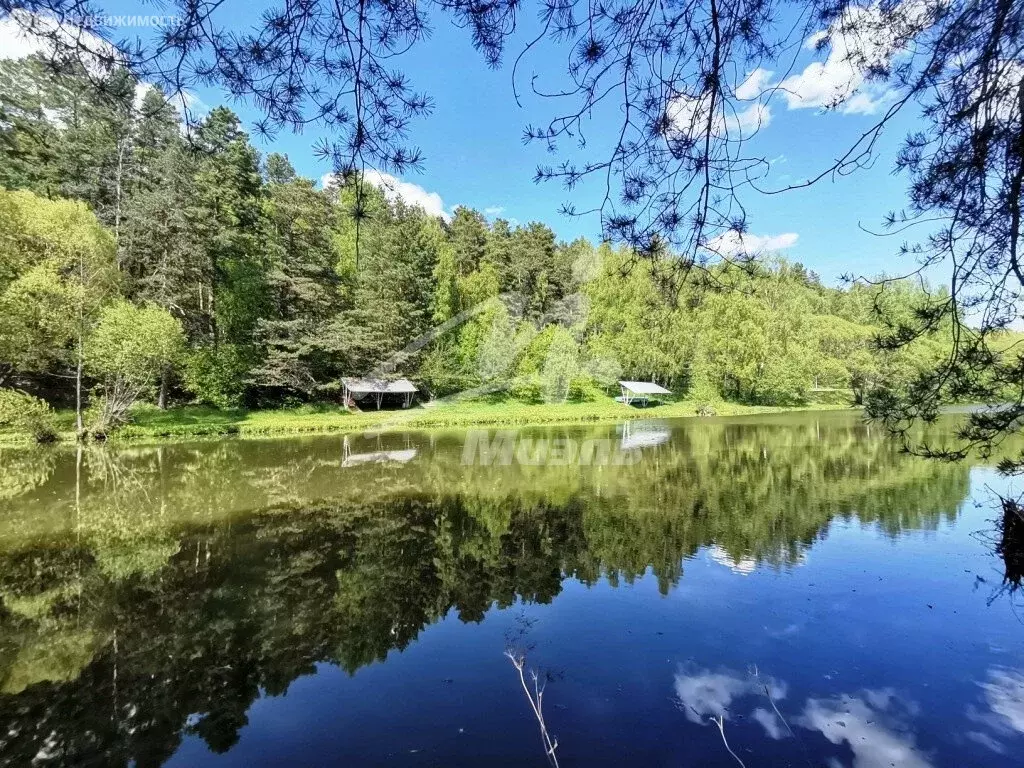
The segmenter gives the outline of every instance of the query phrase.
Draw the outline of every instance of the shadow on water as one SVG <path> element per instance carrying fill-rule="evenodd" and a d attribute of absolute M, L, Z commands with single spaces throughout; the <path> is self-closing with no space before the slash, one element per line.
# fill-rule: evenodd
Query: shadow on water
<path fill-rule="evenodd" d="M 467 625 L 513 606 L 546 606 L 572 583 L 600 590 L 652 582 L 664 597 L 678 589 L 688 562 L 700 567 L 702 552 L 730 568 L 735 579 L 761 568 L 781 575 L 798 566 L 836 524 L 861 525 L 894 542 L 904 531 L 933 531 L 954 521 L 971 488 L 967 466 L 913 460 L 847 414 L 829 417 L 641 426 L 543 431 L 548 435 L 609 437 L 640 453 L 641 461 L 603 466 L 466 465 L 461 433 L 384 435 L 357 447 L 341 438 L 246 442 L 0 454 L 0 734 L 0 764 L 161 765 L 189 740 L 200 739 L 213 754 L 235 748 L 256 700 L 282 695 L 326 663 L 352 675 L 413 646 L 423 631 L 450 616 Z M 767 679 L 752 683 L 708 670 L 680 667 L 673 687 L 702 726 L 712 720 L 734 750 L 727 710 L 714 692 L 762 697 L 749 716 L 790 728 L 776 707 L 782 684 Z M 854 701 L 810 700 L 800 722 L 831 722 L 825 715 Z M 524 654 L 511 654 L 532 706 L 542 699 L 543 685 L 533 686 Z M 1021 557 L 1002 548 L 1008 579 L 1020 584 Z M 873 706 L 861 702 L 865 726 L 891 703 L 876 693 Z M 1020 539 L 1021 518 L 1004 516 L 1004 533 Z M 542 714 L 538 719 L 549 758 L 557 754 Z M 827 724 L 817 730 L 836 745 Z"/>

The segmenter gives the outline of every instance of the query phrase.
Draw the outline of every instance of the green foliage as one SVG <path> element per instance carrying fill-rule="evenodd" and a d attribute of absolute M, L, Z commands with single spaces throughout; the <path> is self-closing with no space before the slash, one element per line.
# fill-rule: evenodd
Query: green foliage
<path fill-rule="evenodd" d="M 0 298 L 0 358 L 18 371 L 40 371 L 60 364 L 75 334 L 75 313 L 71 311 L 75 297 L 74 288 L 65 281 L 56 265 L 49 263 L 39 263 L 28 269 L 11 282 Z"/>
<path fill-rule="evenodd" d="M 154 305 L 138 306 L 120 298 L 102 309 L 95 327 L 86 340 L 87 371 L 97 381 L 88 419 L 91 433 L 105 435 L 128 420 L 130 409 L 138 399 L 155 392 L 158 380 L 165 376 L 180 362 L 185 349 L 185 338 L 180 322 L 165 310 Z"/>
<path fill-rule="evenodd" d="M 57 435 L 53 413 L 49 405 L 40 399 L 19 391 L 8 389 L 0 389 L 0 429 L 6 428 L 29 434 L 36 442 L 45 443 L 56 441 Z"/>
<path fill-rule="evenodd" d="M 264 211 L 269 232 L 270 265 L 265 277 L 269 303 L 257 321 L 255 339 L 261 346 L 262 363 L 248 373 L 248 381 L 286 394 L 297 392 L 309 396 L 321 385 L 340 374 L 324 340 L 331 321 L 344 307 L 343 285 L 335 269 L 339 254 L 331 232 L 337 215 L 328 197 L 315 189 L 311 181 L 298 178 L 285 157 L 273 153 L 267 159 L 268 199 Z"/>
<path fill-rule="evenodd" d="M 210 404 L 222 408 L 231 408 L 239 406 L 243 400 L 245 392 L 244 377 L 250 367 L 250 362 L 241 351 L 233 345 L 221 344 L 218 348 L 202 347 L 189 352 L 185 357 L 182 373 L 186 388 L 194 395 L 197 402 Z"/>
<path fill-rule="evenodd" d="M 164 309 L 152 305 L 139 307 L 124 300 L 117 300 L 102 310 L 96 327 L 88 339 L 87 348 L 88 366 L 91 374 L 111 385 L 116 379 L 141 393 L 154 389 L 161 372 L 179 363 L 184 351 L 185 341 L 180 322 Z"/>
<path fill-rule="evenodd" d="M 36 371 L 68 362 L 72 344 L 82 322 L 91 322 L 103 300 L 115 290 L 118 280 L 114 258 L 114 241 L 83 203 L 64 200 L 46 200 L 26 191 L 7 191 L 0 189 L 0 360 L 20 371 Z"/>
<path fill-rule="evenodd" d="M 571 391 L 581 392 L 579 386 L 573 386 L 580 378 L 581 371 L 578 354 L 578 346 L 576 340 L 568 330 L 552 325 L 546 345 L 545 356 L 540 372 L 540 378 L 544 399 L 549 402 L 563 402 L 569 398 Z"/>
<path fill-rule="evenodd" d="M 44 200 L 27 191 L 8 192 L 0 189 L 0 317 L 0 381 L 13 373 L 56 373 L 74 380 L 79 427 L 81 433 L 82 382 L 84 341 L 93 328 L 102 305 L 120 289 L 120 276 L 116 269 L 115 242 L 84 203 L 61 200 Z"/>
<path fill-rule="evenodd" d="M 107 362 L 116 356 L 105 329 L 89 344 L 106 304 L 117 299 L 169 312 L 180 325 L 187 354 L 180 381 L 199 402 L 223 405 L 337 401 L 340 377 L 374 375 L 414 377 L 430 394 L 443 396 L 479 387 L 507 391 L 526 402 L 593 399 L 621 378 L 652 380 L 703 404 L 727 399 L 755 404 L 797 404 L 848 393 L 858 402 L 880 385 L 904 392 L 950 348 L 941 326 L 890 353 L 875 343 L 889 329 L 913 326 L 924 289 L 906 283 L 829 289 L 798 263 L 767 262 L 751 273 L 718 267 L 680 288 L 664 279 L 665 266 L 605 243 L 560 243 L 551 229 L 538 221 L 516 226 L 460 206 L 444 221 L 353 175 L 331 179 L 324 190 L 296 173 L 287 157 L 273 153 L 261 159 L 236 115 L 222 106 L 210 111 L 189 143 L 182 139 L 177 112 L 158 89 L 146 89 L 138 114 L 93 102 L 81 72 L 54 80 L 35 58 L 0 63 L 0 180 L 24 191 L 0 193 L 0 382 L 9 377 L 76 374 L 79 362 L 100 381 L 101 412 L 111 404 Z M 166 360 L 160 371 L 161 404 L 177 382 Z M 109 86 L 127 92 L 136 86 L 129 73 L 116 71 Z M 454 319 L 452 326 L 426 344 L 425 333 Z M 79 202 L 39 197 L 74 196 Z"/>
<path fill-rule="evenodd" d="M 467 331 L 481 330 L 484 335 L 479 340 L 469 333 L 463 333 L 463 352 L 468 357 L 476 356 L 478 376 L 483 383 L 497 383 L 503 379 L 507 379 L 514 367 L 521 350 L 517 340 L 511 316 L 504 304 L 496 303 L 493 307 L 481 315 Z"/>

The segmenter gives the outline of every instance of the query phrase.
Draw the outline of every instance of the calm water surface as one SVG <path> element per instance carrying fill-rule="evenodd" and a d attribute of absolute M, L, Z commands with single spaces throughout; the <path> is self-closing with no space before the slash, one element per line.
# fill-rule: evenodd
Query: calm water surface
<path fill-rule="evenodd" d="M 646 422 L 622 426 L 527 431 L 521 459 L 537 459 L 539 446 L 561 446 L 553 463 L 464 464 L 466 433 L 405 434 L 56 451 L 0 450 L 0 765 L 251 766 L 255 765 L 546 766 L 541 730 L 507 650 L 543 683 L 543 714 L 559 766 L 953 766 L 1024 766 L 1024 630 L 1014 596 L 1002 590 L 1003 565 L 992 550 L 991 493 L 1007 487 L 986 465 L 926 463 L 906 456 L 849 412 L 750 419 Z M 598 448 L 589 466 L 558 458 L 589 441 Z"/>

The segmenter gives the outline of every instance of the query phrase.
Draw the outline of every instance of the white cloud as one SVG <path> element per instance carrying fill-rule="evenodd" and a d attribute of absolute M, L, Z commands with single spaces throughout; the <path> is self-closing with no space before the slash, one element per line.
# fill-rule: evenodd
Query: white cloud
<path fill-rule="evenodd" d="M 139 109 L 141 106 L 144 99 L 153 86 L 149 83 L 139 82 L 135 85 L 133 101 L 135 109 Z"/>
<path fill-rule="evenodd" d="M 16 60 L 38 53 L 49 55 L 53 53 L 53 43 L 45 36 L 56 31 L 69 42 L 78 39 L 89 50 L 112 56 L 117 52 L 112 45 L 93 33 L 66 23 L 62 25 L 52 18 L 21 10 L 17 10 L 0 21 L 0 59 Z M 203 117 L 210 109 L 196 94 L 183 90 L 167 98 L 183 118 L 187 111 L 191 118 Z M 134 91 L 134 107 L 138 109 L 146 95 L 153 87 L 150 83 L 138 82 Z M 97 59 L 92 62 L 91 68 L 95 74 L 102 75 L 106 70 L 106 64 Z M 62 125 L 61 117 L 55 113 L 46 117 L 55 124 Z M 86 53 L 83 58 L 89 67 L 90 56 Z"/>
<path fill-rule="evenodd" d="M 967 719 L 982 726 L 990 731 L 973 730 L 966 733 L 966 737 L 999 754 L 1006 753 L 1009 747 L 1005 740 L 1011 741 L 1024 733 L 1024 674 L 1019 670 L 996 667 L 988 670 L 988 681 L 979 684 L 983 692 L 987 710 L 979 710 L 973 705 L 968 706 L 966 715 Z"/>
<path fill-rule="evenodd" d="M 841 761 L 851 768 L 933 768 L 929 757 L 917 746 L 914 733 L 906 721 L 920 713 L 915 703 L 901 700 L 892 689 L 864 690 L 856 695 L 843 694 L 823 699 L 808 698 L 800 716 L 790 721 L 790 725 L 820 732 L 828 741 L 852 753 L 852 762 Z M 742 708 L 743 699 L 764 700 L 766 686 L 777 706 L 756 706 L 745 716 L 762 726 L 768 738 L 777 740 L 789 737 L 791 730 L 775 711 L 787 697 L 788 690 L 784 682 L 757 675 L 744 675 L 728 670 L 718 672 L 702 669 L 691 671 L 681 669 L 674 677 L 675 702 L 691 722 L 704 725 L 712 717 L 728 720 Z M 826 764 L 839 766 L 840 762 L 834 758 Z M 1018 694 L 1010 693 L 1009 698 L 1016 702 Z M 1001 681 L 998 686 L 1004 690 L 1008 687 Z M 1001 692 L 996 698 L 1006 699 Z"/>
<path fill-rule="evenodd" d="M 193 92 L 186 90 L 181 90 L 176 93 L 171 95 L 167 100 L 172 104 L 181 116 L 183 120 L 187 118 L 193 121 L 203 119 L 210 111 L 210 107 L 199 97 Z"/>
<path fill-rule="evenodd" d="M 747 233 L 742 235 L 730 230 L 712 239 L 708 244 L 708 249 L 723 256 L 754 255 L 784 250 L 795 246 L 799 238 L 799 234 L 791 232 L 774 235 L 758 235 Z"/>
<path fill-rule="evenodd" d="M 712 673 L 708 671 L 703 671 L 696 674 L 688 675 L 680 674 L 676 676 L 674 686 L 677 697 L 687 718 L 696 723 L 702 723 L 710 716 L 728 718 L 728 709 L 734 699 L 748 694 L 748 682 L 729 673 Z"/>
<path fill-rule="evenodd" d="M 874 67 L 887 67 L 893 59 L 902 53 L 909 39 L 929 25 L 929 0 L 906 0 L 894 9 L 883 14 L 877 4 L 851 7 L 825 31 L 820 31 L 807 39 L 805 47 L 814 51 L 822 40 L 828 39 L 828 54 L 825 60 L 813 62 L 802 71 L 783 80 L 780 85 L 790 109 L 811 108 L 836 108 L 845 113 L 872 114 L 895 95 L 883 85 L 867 82 L 867 73 Z"/>
<path fill-rule="evenodd" d="M 429 192 L 420 186 L 409 182 L 404 182 L 392 175 L 372 169 L 365 172 L 364 177 L 365 181 L 381 190 L 388 200 L 393 201 L 400 199 L 406 203 L 420 208 L 429 215 L 440 217 L 446 221 L 451 221 L 451 214 L 446 208 L 439 193 Z M 326 173 L 320 178 L 321 186 L 325 189 L 333 188 L 338 182 L 335 173 Z"/>
<path fill-rule="evenodd" d="M 724 109 L 720 109 L 711 121 L 711 135 L 719 139 L 730 135 L 748 137 L 771 122 L 772 114 L 767 104 L 758 102 L 742 107 L 730 102 Z M 709 118 L 708 114 L 710 99 L 692 97 L 685 95 L 678 95 L 670 100 L 666 108 L 666 113 L 670 126 L 668 133 L 670 138 L 674 135 L 700 136 L 707 129 Z"/>
<path fill-rule="evenodd" d="M 116 48 L 101 37 L 85 29 L 66 22 L 60 22 L 54 17 L 18 9 L 0 20 L 0 59 L 19 59 L 37 53 L 52 55 L 55 47 L 52 38 L 56 37 L 69 46 L 77 46 L 79 59 L 93 73 L 99 75 L 109 71 L 110 60 L 118 55 Z"/>
<path fill-rule="evenodd" d="M 1014 127 L 1020 122 L 1019 109 L 1019 85 L 1024 74 L 1024 62 L 1002 59 L 995 63 L 994 75 L 986 70 L 982 73 L 971 72 L 974 81 L 971 90 L 971 99 L 981 99 L 983 87 L 990 89 L 986 97 L 991 100 L 992 107 L 981 111 L 972 119 L 979 129 L 990 120 L 1013 123 Z M 955 70 L 959 73 L 965 71 L 958 65 Z M 984 84 L 980 81 L 981 77 L 990 78 Z"/>
<path fill-rule="evenodd" d="M 745 109 L 730 115 L 727 119 L 727 123 L 733 126 L 744 135 L 748 136 L 761 128 L 767 127 L 771 123 L 772 115 L 767 104 L 757 103 L 749 106 Z"/>
<path fill-rule="evenodd" d="M 735 90 L 735 95 L 737 99 L 748 101 L 754 100 L 760 98 L 769 87 L 772 72 L 759 67 L 752 71 L 744 81 Z"/>
<path fill-rule="evenodd" d="M 24 58 L 32 54 L 47 50 L 43 40 L 26 34 L 11 15 L 0 20 L 0 60 L 19 59 Z M 16 10 L 15 13 L 25 13 Z"/>
<path fill-rule="evenodd" d="M 989 671 L 989 681 L 982 685 L 986 699 L 992 711 L 1001 717 L 1005 725 L 1019 733 L 1024 733 L 1024 674 L 1016 670 L 994 669 Z"/>
<path fill-rule="evenodd" d="M 483 213 L 490 217 L 495 217 L 499 216 L 504 212 L 505 208 L 504 206 L 491 206 L 484 208 Z"/>
<path fill-rule="evenodd" d="M 748 137 L 771 122 L 772 114 L 767 103 L 772 72 L 759 67 L 750 72 L 742 82 L 735 87 L 734 93 L 735 99 L 716 106 L 716 113 L 711 121 L 712 136 L 718 138 L 730 135 Z M 709 119 L 710 98 L 703 96 L 696 97 L 680 94 L 670 99 L 666 107 L 666 113 L 670 126 L 667 134 L 687 135 L 693 137 L 701 135 L 707 130 Z"/>
<path fill-rule="evenodd" d="M 441 217 L 446 221 L 450 221 L 451 215 L 445 208 L 442 198 L 438 193 L 428 191 L 416 184 L 403 181 L 392 175 L 376 170 L 365 171 L 364 180 L 381 190 L 388 199 L 393 201 L 399 199 L 410 205 L 419 207 L 429 215 Z"/>

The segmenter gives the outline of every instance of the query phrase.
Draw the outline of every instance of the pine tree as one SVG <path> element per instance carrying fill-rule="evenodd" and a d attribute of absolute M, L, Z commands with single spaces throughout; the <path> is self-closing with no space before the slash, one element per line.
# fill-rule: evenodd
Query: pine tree
<path fill-rule="evenodd" d="M 256 336 L 263 346 L 263 361 L 249 376 L 258 385 L 310 394 L 336 371 L 332 366 L 332 357 L 322 343 L 325 327 L 341 308 L 340 281 L 335 270 L 338 254 L 331 235 L 336 213 L 328 196 L 314 188 L 313 182 L 298 177 L 286 157 L 275 153 L 268 156 L 266 166 L 268 200 L 266 210 L 270 266 L 267 275 L 271 314 L 259 320 Z"/>

